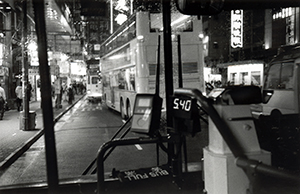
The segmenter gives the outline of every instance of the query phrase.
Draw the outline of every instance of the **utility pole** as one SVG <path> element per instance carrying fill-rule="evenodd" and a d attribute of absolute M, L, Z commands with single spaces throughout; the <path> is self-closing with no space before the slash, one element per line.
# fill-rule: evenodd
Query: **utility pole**
<path fill-rule="evenodd" d="M 166 114 L 167 118 L 167 123 L 168 133 L 170 133 L 170 129 L 173 128 L 172 105 L 171 97 L 173 94 L 173 76 L 172 51 L 171 30 L 171 11 L 170 0 L 161 0 L 163 13 L 163 29 L 164 27 L 163 34 L 164 43 L 165 67 L 165 75 L 166 105 L 167 110 Z M 168 145 L 169 154 L 168 159 L 168 164 L 171 165 L 173 160 L 172 156 L 174 155 L 174 146 L 171 142 Z"/>
<path fill-rule="evenodd" d="M 20 123 L 20 125 L 22 125 L 24 126 L 20 128 L 27 131 L 29 127 L 29 109 L 28 90 L 28 62 L 27 35 L 27 30 L 28 32 L 27 25 L 27 0 L 23 0 L 22 5 L 22 11 L 23 16 L 22 21 L 23 25 L 22 30 L 22 76 L 23 74 L 22 78 L 23 86 L 22 84 L 23 100 L 23 111 L 21 114 L 23 115 L 20 115 L 22 119 Z"/>
<path fill-rule="evenodd" d="M 47 175 L 48 189 L 49 193 L 58 193 L 59 182 L 58 178 L 58 174 L 57 157 L 55 143 L 54 125 L 53 118 L 53 110 L 51 94 L 51 81 L 50 72 L 48 64 L 47 47 L 47 37 L 46 30 L 45 13 L 44 0 L 33 0 L 33 5 L 35 16 L 34 15 L 37 36 L 38 44 L 38 48 L 39 68 L 41 80 L 42 110 L 43 115 L 44 131 L 46 158 Z"/>

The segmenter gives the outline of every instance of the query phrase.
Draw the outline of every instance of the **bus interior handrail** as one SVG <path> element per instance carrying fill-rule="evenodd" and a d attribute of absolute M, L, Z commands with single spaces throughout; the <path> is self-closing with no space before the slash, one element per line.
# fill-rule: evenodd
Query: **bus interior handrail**
<path fill-rule="evenodd" d="M 98 152 L 97 157 L 97 188 L 99 194 L 105 190 L 104 168 L 104 164 L 106 153 L 108 150 L 114 148 L 118 146 L 125 146 L 139 144 L 157 144 L 161 142 L 168 142 L 171 140 L 169 136 L 166 136 L 162 137 L 153 137 L 155 138 L 149 137 L 144 137 L 121 139 L 117 139 L 107 142 L 101 146 L 101 147 Z"/>

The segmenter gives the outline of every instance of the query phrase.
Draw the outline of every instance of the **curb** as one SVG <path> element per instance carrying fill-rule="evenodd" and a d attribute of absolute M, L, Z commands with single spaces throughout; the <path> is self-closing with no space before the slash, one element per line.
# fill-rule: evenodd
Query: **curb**
<path fill-rule="evenodd" d="M 0 170 L 4 170 L 7 168 L 14 162 L 25 152 L 43 135 L 44 135 L 44 128 L 38 132 L 31 138 L 27 141 L 19 148 L 10 154 L 5 160 L 0 163 Z M 81 97 L 63 111 L 57 115 L 54 119 L 54 124 L 59 121 L 59 119 L 82 99 L 87 95 L 82 95 Z"/>

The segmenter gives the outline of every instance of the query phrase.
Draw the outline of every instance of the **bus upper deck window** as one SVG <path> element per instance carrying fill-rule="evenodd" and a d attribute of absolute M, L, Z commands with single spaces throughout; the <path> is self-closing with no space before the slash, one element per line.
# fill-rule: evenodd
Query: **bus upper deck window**
<path fill-rule="evenodd" d="M 171 14 L 171 24 L 172 32 L 192 32 L 193 30 L 193 24 L 192 17 L 190 16 L 184 15 L 178 12 L 175 12 Z M 163 30 L 162 13 L 150 13 L 150 32 L 160 32 Z"/>

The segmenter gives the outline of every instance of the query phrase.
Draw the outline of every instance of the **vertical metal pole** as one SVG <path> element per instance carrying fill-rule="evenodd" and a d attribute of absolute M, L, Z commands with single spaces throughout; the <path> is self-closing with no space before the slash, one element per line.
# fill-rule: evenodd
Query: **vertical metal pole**
<path fill-rule="evenodd" d="M 47 39 L 46 30 L 44 4 L 44 0 L 33 0 L 33 6 L 35 14 L 35 20 L 38 46 L 39 69 L 41 80 L 41 87 L 42 107 L 44 127 L 45 135 L 44 134 L 45 139 L 46 161 L 47 173 L 47 177 L 49 193 L 57 193 L 58 187 L 58 174 L 57 159 L 55 143 L 54 126 L 53 117 L 53 113 L 51 91 L 51 85 L 50 72 L 48 64 L 47 47 Z"/>
<path fill-rule="evenodd" d="M 165 71 L 165 81 L 166 103 L 166 111 L 168 133 L 173 126 L 172 107 L 172 102 L 170 98 L 173 94 L 173 71 L 172 56 L 172 52 L 171 31 L 171 11 L 170 0 L 162 0 L 163 20 L 164 49 Z M 172 161 L 172 156 L 174 152 L 174 146 L 171 142 L 168 145 L 169 152 L 168 161 L 169 166 L 171 165 Z"/>
<path fill-rule="evenodd" d="M 181 50 L 181 37 L 179 34 L 177 37 L 178 42 L 178 46 L 177 50 L 178 52 L 178 87 L 181 88 L 183 87 L 183 76 L 182 67 Z M 186 142 L 186 138 L 187 137 L 183 136 L 181 138 L 183 148 L 184 156 L 185 168 L 185 172 L 187 172 L 187 151 Z M 181 158 L 181 153 L 179 157 Z M 182 172 L 181 173 L 182 175 Z"/>
<path fill-rule="evenodd" d="M 114 21 L 113 14 L 113 0 L 110 0 L 110 21 L 111 29 L 110 27 L 110 32 L 112 35 L 114 30 L 113 29 L 113 19 Z"/>
<path fill-rule="evenodd" d="M 155 94 L 158 95 L 159 95 L 160 91 L 160 44 L 161 46 L 160 39 L 160 35 L 158 36 L 158 40 L 157 55 L 157 63 L 156 78 L 156 90 Z"/>
<path fill-rule="evenodd" d="M 181 55 L 181 39 L 180 35 L 177 36 L 178 42 L 178 80 L 179 88 L 182 88 L 183 86 L 182 70 L 182 66 Z"/>
<path fill-rule="evenodd" d="M 23 110 L 22 121 L 20 122 L 23 122 L 24 130 L 28 130 L 29 126 L 28 122 L 29 118 L 29 108 L 28 91 L 27 93 L 28 87 L 28 62 L 27 35 L 27 0 L 23 0 L 22 5 L 23 17 L 22 40 L 22 78 L 23 86 L 22 84 L 23 102 Z"/>

